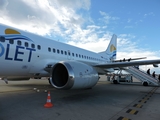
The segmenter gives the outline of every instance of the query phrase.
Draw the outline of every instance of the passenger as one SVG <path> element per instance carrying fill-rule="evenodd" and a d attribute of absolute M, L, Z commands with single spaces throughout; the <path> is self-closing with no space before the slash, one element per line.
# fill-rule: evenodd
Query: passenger
<path fill-rule="evenodd" d="M 151 75 L 150 74 L 150 69 L 148 69 L 147 72 L 147 74 Z"/>
<path fill-rule="evenodd" d="M 115 74 L 113 72 L 112 80 L 115 80 Z"/>
<path fill-rule="evenodd" d="M 139 69 L 139 66 L 137 65 L 134 67 L 137 69 Z"/>
<path fill-rule="evenodd" d="M 128 59 L 128 62 L 132 61 L 131 60 L 131 59 L 132 58 Z"/>
<path fill-rule="evenodd" d="M 155 70 L 152 74 L 152 75 L 155 79 Z"/>
<path fill-rule="evenodd" d="M 159 83 L 160 81 L 160 73 L 158 77 Z"/>

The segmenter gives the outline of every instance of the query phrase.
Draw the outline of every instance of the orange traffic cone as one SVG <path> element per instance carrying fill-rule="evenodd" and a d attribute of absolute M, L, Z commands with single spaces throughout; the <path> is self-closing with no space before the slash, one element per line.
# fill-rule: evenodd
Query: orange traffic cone
<path fill-rule="evenodd" d="M 47 101 L 45 105 L 43 106 L 46 108 L 50 108 L 54 105 L 51 103 L 51 100 L 50 91 L 48 91 Z"/>

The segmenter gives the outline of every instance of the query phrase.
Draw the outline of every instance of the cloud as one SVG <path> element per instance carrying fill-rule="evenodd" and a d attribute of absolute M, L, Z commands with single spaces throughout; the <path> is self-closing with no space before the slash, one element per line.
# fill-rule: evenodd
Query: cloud
<path fill-rule="evenodd" d="M 156 59 L 160 58 L 158 55 L 159 51 L 150 51 L 146 48 L 139 48 L 138 43 L 139 45 L 138 41 L 134 42 L 132 41 L 136 39 L 136 36 L 129 34 L 120 34 L 118 37 L 118 47 L 119 51 L 118 49 L 119 55 L 118 53 L 118 58 L 122 58 L 125 56 L 129 58 L 138 57 L 147 57 L 147 59 Z M 121 57 L 122 55 L 123 57 Z"/>
<path fill-rule="evenodd" d="M 96 33 L 90 33 L 90 36 L 86 38 L 88 39 L 84 41 L 82 40 L 76 41 L 72 40 L 74 41 L 70 41 L 67 43 L 81 48 L 84 48 L 91 51 L 98 52 L 105 51 L 108 45 L 112 35 L 112 33 L 108 32 L 107 32 L 100 38 L 99 39 Z"/>
<path fill-rule="evenodd" d="M 111 23 L 110 22 L 110 21 L 114 20 L 113 21 L 121 19 L 118 17 L 113 17 L 108 14 L 105 12 L 99 11 L 100 13 L 103 17 L 104 18 L 100 18 L 100 20 L 107 24 Z"/>
<path fill-rule="evenodd" d="M 33 1 L 19 0 L 15 0 L 7 1 L 9 0 L 5 0 L 1 1 L 0 11 L 1 15 L 0 19 L 2 23 L 23 29 L 32 32 L 37 33 L 35 34 L 46 35 L 55 34 L 63 36 L 64 35 L 63 31 L 70 29 L 70 31 L 74 30 L 75 27 L 83 25 L 83 24 L 85 20 L 82 16 L 76 13 L 76 10 L 83 9 L 88 10 L 90 7 L 90 0 L 78 0 L 74 1 L 70 0 L 64 1 L 66 0 L 53 0 L 55 1 L 47 0 L 43 1 L 39 0 Z"/>
<path fill-rule="evenodd" d="M 128 18 L 127 23 L 129 23 L 133 20 L 131 19 L 129 19 Z"/>
<path fill-rule="evenodd" d="M 150 13 L 145 13 L 144 16 L 145 18 L 149 16 L 154 16 L 156 15 L 152 12 L 148 12 Z"/>
<path fill-rule="evenodd" d="M 0 3 L 0 8 L 1 10 L 5 10 L 6 6 L 8 5 L 8 1 L 4 0 L 1 0 Z"/>

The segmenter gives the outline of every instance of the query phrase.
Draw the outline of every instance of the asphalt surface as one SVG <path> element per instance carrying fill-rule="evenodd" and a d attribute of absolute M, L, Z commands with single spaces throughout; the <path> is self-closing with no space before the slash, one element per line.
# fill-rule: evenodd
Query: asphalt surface
<path fill-rule="evenodd" d="M 133 85 L 119 84 L 116 85 L 106 81 L 106 75 L 98 82 L 96 86 L 91 89 L 79 90 L 57 90 L 51 87 L 48 83 L 47 79 L 44 78 L 40 80 L 36 80 L 32 79 L 28 81 L 9 81 L 9 84 L 5 84 L 4 81 L 0 81 L 0 120 L 130 120 L 128 119 L 135 120 L 160 120 L 160 87 L 149 86 L 145 87 L 140 84 Z M 54 107 L 50 108 L 44 108 L 44 104 L 46 103 L 47 99 L 47 92 L 44 91 L 46 90 L 50 91 L 51 95 L 51 101 Z"/>

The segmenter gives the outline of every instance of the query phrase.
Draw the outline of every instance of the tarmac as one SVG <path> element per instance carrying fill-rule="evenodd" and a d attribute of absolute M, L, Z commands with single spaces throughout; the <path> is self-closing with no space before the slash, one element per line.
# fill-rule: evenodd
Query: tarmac
<path fill-rule="evenodd" d="M 149 86 L 145 87 L 140 84 L 113 84 L 108 81 L 107 80 L 106 76 L 102 76 L 99 82 L 92 89 L 74 90 L 58 90 L 49 85 L 47 78 L 39 79 L 31 79 L 28 81 L 9 81 L 9 84 L 5 84 L 5 82 L 0 79 L 0 120 L 160 120 L 160 87 Z M 47 100 L 47 94 L 46 90 L 51 92 L 51 101 L 54 107 L 50 108 L 45 108 L 44 105 Z"/>

